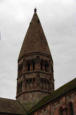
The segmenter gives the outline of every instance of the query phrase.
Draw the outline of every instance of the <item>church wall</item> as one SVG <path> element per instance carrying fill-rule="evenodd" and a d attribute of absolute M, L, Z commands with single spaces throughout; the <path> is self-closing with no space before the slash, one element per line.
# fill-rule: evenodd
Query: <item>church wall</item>
<path fill-rule="evenodd" d="M 69 93 L 64 95 L 65 96 L 61 96 L 61 97 L 57 99 L 52 101 L 53 102 L 48 102 L 50 103 L 46 105 L 41 108 L 35 112 L 34 111 L 34 115 L 76 115 L 76 91 L 73 91 Z"/>
<path fill-rule="evenodd" d="M 18 100 L 20 97 L 20 100 L 26 100 L 26 104 L 27 103 L 31 102 L 36 103 L 43 98 L 43 97 L 48 95 L 48 93 L 43 93 L 45 92 L 41 93 L 43 92 L 32 92 L 28 93 L 25 93 L 19 97 L 18 96 Z"/>

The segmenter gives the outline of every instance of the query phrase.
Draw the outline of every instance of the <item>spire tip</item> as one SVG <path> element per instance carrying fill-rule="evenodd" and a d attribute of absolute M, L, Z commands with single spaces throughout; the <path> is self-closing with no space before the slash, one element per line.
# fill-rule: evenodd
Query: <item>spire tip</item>
<path fill-rule="evenodd" d="M 34 10 L 34 13 L 38 12 L 37 11 L 36 7 Z"/>

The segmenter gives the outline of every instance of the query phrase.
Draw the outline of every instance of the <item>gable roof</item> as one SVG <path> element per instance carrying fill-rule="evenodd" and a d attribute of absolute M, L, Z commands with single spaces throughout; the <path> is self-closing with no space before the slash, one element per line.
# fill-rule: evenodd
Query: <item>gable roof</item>
<path fill-rule="evenodd" d="M 50 52 L 46 38 L 41 25 L 40 21 L 36 12 L 37 11 L 35 11 L 32 19 L 27 32 L 25 37 L 23 43 L 19 56 L 19 59 L 23 56 L 30 53 L 41 53 L 45 54 L 50 55 Z"/>
<path fill-rule="evenodd" d="M 14 114 L 17 115 L 15 114 L 22 115 L 26 115 L 27 113 L 23 107 L 22 106 L 20 102 L 16 100 L 13 100 L 4 98 L 0 98 L 0 113 Z"/>
<path fill-rule="evenodd" d="M 58 98 L 59 98 L 64 95 L 71 91 L 76 90 L 76 78 L 71 81 L 65 84 L 61 87 L 54 91 L 52 94 L 45 97 L 40 101 L 33 107 L 30 109 L 29 114 L 31 114 L 40 108 L 49 103 Z"/>

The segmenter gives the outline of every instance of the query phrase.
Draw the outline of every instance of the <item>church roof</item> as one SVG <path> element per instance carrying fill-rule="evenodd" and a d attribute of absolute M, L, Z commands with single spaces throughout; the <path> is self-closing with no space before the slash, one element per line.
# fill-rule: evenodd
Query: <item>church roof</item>
<path fill-rule="evenodd" d="M 45 54 L 50 55 L 50 52 L 46 38 L 41 25 L 40 21 L 36 12 L 36 9 L 35 9 L 33 17 L 31 21 L 28 29 L 25 37 L 23 43 L 19 56 L 19 60 L 22 56 L 29 54 L 30 53 L 41 53 Z"/>
<path fill-rule="evenodd" d="M 26 115 L 26 112 L 22 105 L 19 101 L 15 100 L 8 99 L 2 98 L 0 98 L 0 113 L 4 113 L 16 115 Z"/>
<path fill-rule="evenodd" d="M 40 101 L 32 107 L 29 102 L 28 105 L 24 102 L 21 102 L 17 100 L 6 99 L 4 98 L 0 98 L 0 113 L 12 114 L 19 115 L 30 115 L 34 112 L 46 105 L 51 102 L 54 101 L 62 96 L 63 96 L 69 92 L 74 91 L 72 90 L 76 90 L 76 78 L 71 81 L 67 83 L 53 92 L 53 93 L 45 97 Z"/>
<path fill-rule="evenodd" d="M 30 115 L 34 112 L 40 108 L 41 108 L 51 102 L 54 101 L 62 96 L 63 96 L 69 92 L 73 91 L 74 89 L 76 92 L 76 78 L 71 81 L 65 84 L 61 87 L 54 91 L 52 94 L 45 97 L 34 106 L 30 109 L 29 113 Z"/>

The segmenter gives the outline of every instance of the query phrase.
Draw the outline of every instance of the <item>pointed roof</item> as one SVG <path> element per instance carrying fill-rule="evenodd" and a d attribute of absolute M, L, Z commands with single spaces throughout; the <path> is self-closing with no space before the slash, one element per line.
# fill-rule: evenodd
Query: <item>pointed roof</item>
<path fill-rule="evenodd" d="M 22 47 L 20 52 L 19 59 L 23 56 L 29 53 L 36 53 L 34 52 L 43 53 L 49 55 L 50 55 L 50 52 L 47 41 L 42 28 L 40 21 L 36 12 L 36 8 L 34 11 L 34 14 L 30 24 L 28 30 L 24 39 Z"/>

